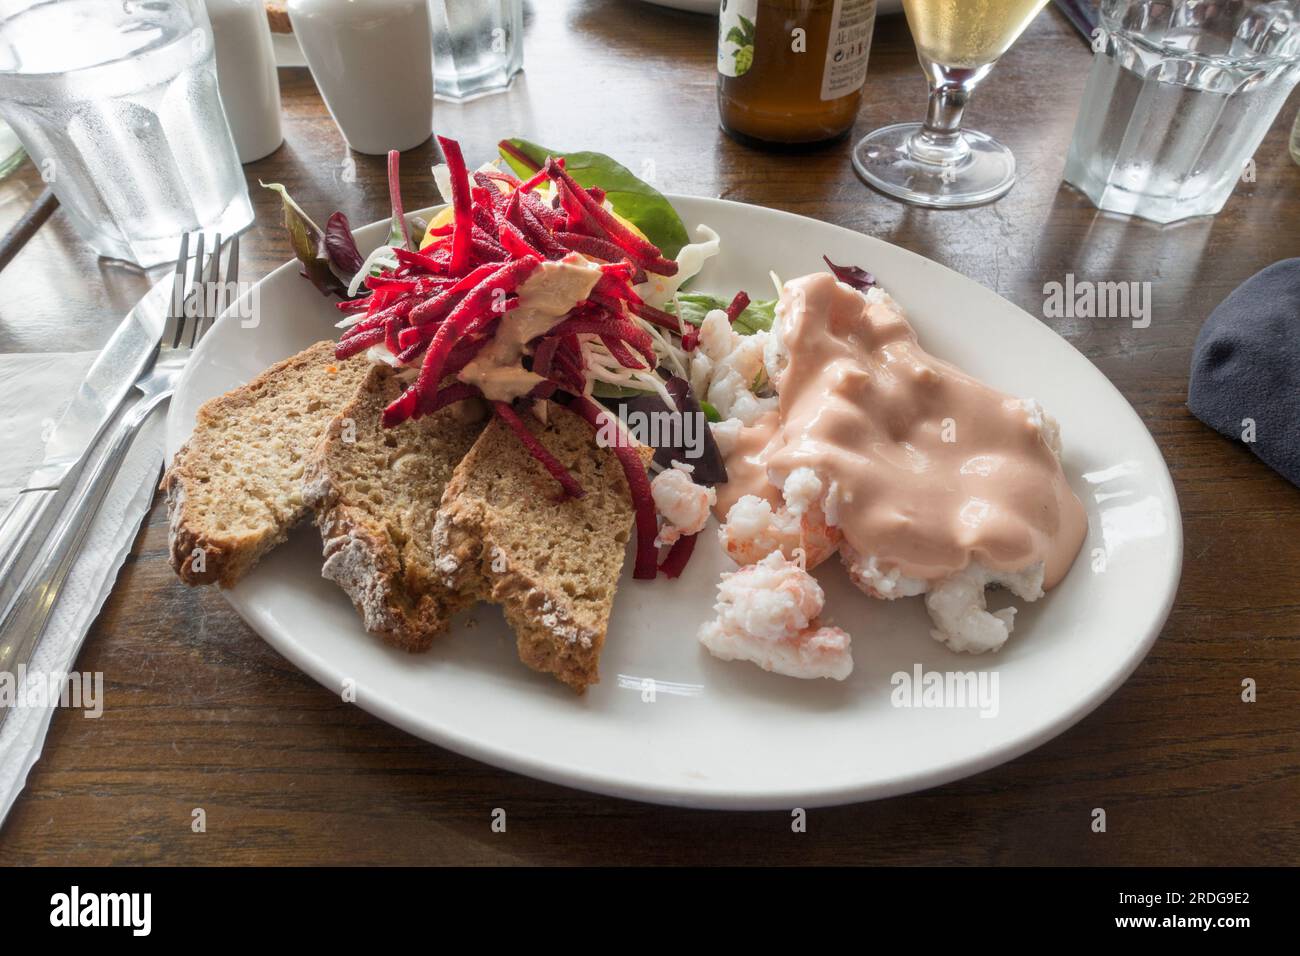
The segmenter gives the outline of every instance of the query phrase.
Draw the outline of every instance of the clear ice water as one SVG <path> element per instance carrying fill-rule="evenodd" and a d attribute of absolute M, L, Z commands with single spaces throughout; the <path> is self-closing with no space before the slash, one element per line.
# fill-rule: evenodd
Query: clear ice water
<path fill-rule="evenodd" d="M 0 113 L 14 128 L 79 233 L 101 255 L 147 267 L 174 260 L 182 233 L 199 230 L 230 236 L 250 224 L 253 215 L 243 175 L 219 98 L 210 28 L 200 0 L 165 3 L 106 3 L 101 0 L 44 0 L 0 21 Z"/>
<path fill-rule="evenodd" d="M 1147 19 L 1140 37 L 1118 24 L 1105 52 L 1095 54 L 1067 159 L 1064 180 L 1084 192 L 1098 208 L 1163 222 L 1219 212 L 1238 182 L 1251 176 L 1250 160 L 1298 78 L 1295 47 L 1300 41 L 1300 27 L 1285 4 L 1270 4 L 1268 40 L 1252 38 L 1250 23 L 1237 20 L 1226 34 L 1218 34 L 1209 24 L 1188 25 L 1155 32 Z"/>
<path fill-rule="evenodd" d="M 436 96 L 441 99 L 463 101 L 507 89 L 522 66 L 522 0 L 432 0 L 430 6 L 434 43 L 434 71 Z"/>

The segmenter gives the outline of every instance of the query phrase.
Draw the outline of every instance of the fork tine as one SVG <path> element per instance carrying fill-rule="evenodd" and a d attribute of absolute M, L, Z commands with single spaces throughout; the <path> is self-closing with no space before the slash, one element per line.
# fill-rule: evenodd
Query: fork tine
<path fill-rule="evenodd" d="M 237 234 L 231 241 L 224 281 L 232 285 L 238 283 L 239 257 L 239 238 Z"/>
<path fill-rule="evenodd" d="M 188 288 L 188 294 L 194 295 L 194 306 L 185 309 L 185 320 L 181 324 L 181 334 L 175 344 L 178 348 L 182 346 L 190 347 L 194 341 L 194 327 L 203 321 L 204 304 L 203 289 L 203 246 L 208 233 L 199 232 L 199 241 L 194 250 L 194 280 Z"/>
<path fill-rule="evenodd" d="M 215 314 L 209 322 L 205 323 L 198 333 L 199 338 L 210 329 L 218 316 L 222 313 L 232 300 L 227 300 L 228 293 L 233 294 L 238 282 L 239 262 L 239 238 L 236 234 L 230 240 L 224 275 L 218 281 L 219 306 Z"/>
<path fill-rule="evenodd" d="M 220 232 L 215 235 L 214 252 L 210 265 L 208 281 L 212 296 L 213 309 L 206 323 L 197 331 L 196 336 L 202 334 L 203 328 L 210 327 L 225 309 L 224 287 L 220 276 L 221 264 L 222 238 Z"/>
<path fill-rule="evenodd" d="M 189 233 L 182 234 L 173 281 L 172 294 L 160 343 L 165 346 L 173 345 L 183 324 L 184 305 L 186 296 L 186 270 L 188 259 Z"/>
<path fill-rule="evenodd" d="M 206 329 L 213 323 L 222 310 L 219 276 L 222 241 L 220 232 L 214 235 L 213 251 L 206 266 L 206 277 L 202 277 L 200 288 L 201 305 L 188 341 L 188 346 L 192 348 Z"/>

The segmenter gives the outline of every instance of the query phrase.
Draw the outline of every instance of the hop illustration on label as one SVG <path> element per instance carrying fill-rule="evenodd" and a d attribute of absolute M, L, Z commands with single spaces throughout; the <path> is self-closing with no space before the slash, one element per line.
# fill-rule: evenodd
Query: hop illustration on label
<path fill-rule="evenodd" d="M 732 54 L 735 65 L 735 76 L 744 75 L 752 66 L 754 54 L 755 28 L 754 22 L 740 14 L 739 19 L 739 26 L 733 26 L 726 35 L 725 39 L 736 45 L 737 49 Z"/>

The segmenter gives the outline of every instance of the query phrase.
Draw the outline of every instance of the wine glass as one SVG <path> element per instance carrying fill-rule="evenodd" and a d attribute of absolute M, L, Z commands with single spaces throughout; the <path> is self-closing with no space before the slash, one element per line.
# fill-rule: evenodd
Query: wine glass
<path fill-rule="evenodd" d="M 853 150 L 853 166 L 868 183 L 886 194 L 923 206 L 960 207 L 992 201 L 1007 192 L 1015 181 L 1015 158 L 1009 149 L 986 134 L 961 128 L 962 114 L 975 88 L 1045 4 L 1047 0 L 904 0 L 904 10 L 931 88 L 925 123 L 900 123 L 877 129 L 862 139 Z"/>

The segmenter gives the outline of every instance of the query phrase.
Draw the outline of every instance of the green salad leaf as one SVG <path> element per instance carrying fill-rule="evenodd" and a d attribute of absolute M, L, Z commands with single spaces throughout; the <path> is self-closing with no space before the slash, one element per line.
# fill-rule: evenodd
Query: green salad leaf
<path fill-rule="evenodd" d="M 592 384 L 592 393 L 595 397 L 605 399 L 625 399 L 645 394 L 645 390 L 616 385 L 611 383 L 597 380 Z"/>
<path fill-rule="evenodd" d="M 565 169 L 583 188 L 598 187 L 604 191 L 614 210 L 637 227 L 653 243 L 660 248 L 665 258 L 675 259 L 681 248 L 690 241 L 685 225 L 669 201 L 657 190 L 637 177 L 628 169 L 604 154 L 589 151 L 565 152 L 547 148 L 523 139 L 515 138 L 501 142 L 500 153 L 516 174 L 523 178 L 529 178 L 540 169 L 548 156 L 565 159 Z"/>
<path fill-rule="evenodd" d="M 284 223 L 294 254 L 302 265 L 302 272 L 322 294 L 345 293 L 347 286 L 347 278 L 338 274 L 332 265 L 326 245 L 326 235 L 290 196 L 286 187 L 279 183 L 260 183 L 264 187 L 277 192 L 282 199 Z"/>
<path fill-rule="evenodd" d="M 676 297 L 676 303 L 680 304 L 682 320 L 699 327 L 709 311 L 716 309 L 726 310 L 731 301 L 700 292 L 681 292 Z M 732 325 L 738 333 L 747 335 L 760 331 L 770 330 L 774 319 L 777 300 L 751 301 Z M 674 313 L 677 306 L 671 300 L 664 307 L 667 312 Z"/>

